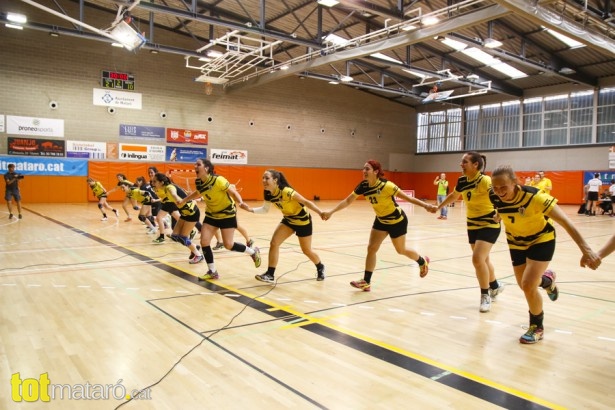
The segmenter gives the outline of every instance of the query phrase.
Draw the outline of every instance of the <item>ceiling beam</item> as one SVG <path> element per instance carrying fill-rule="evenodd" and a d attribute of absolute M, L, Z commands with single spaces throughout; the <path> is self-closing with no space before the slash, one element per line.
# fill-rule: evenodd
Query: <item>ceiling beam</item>
<path fill-rule="evenodd" d="M 227 86 L 227 90 L 234 90 L 261 85 L 292 75 L 330 64 L 368 56 L 372 54 L 418 43 L 442 34 L 459 30 L 505 16 L 513 12 L 499 5 L 494 5 L 450 19 L 438 24 L 370 43 L 353 48 L 349 48 L 316 58 L 292 65 L 288 70 L 282 70 L 254 77 L 233 85 Z"/>

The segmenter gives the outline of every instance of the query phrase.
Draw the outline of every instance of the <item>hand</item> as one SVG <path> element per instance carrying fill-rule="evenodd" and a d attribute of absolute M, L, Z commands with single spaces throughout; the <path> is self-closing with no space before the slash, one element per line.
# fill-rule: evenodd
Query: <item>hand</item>
<path fill-rule="evenodd" d="M 322 220 L 327 221 L 332 216 L 332 212 L 330 211 L 323 211 L 320 215 L 322 219 Z"/>
<path fill-rule="evenodd" d="M 580 262 L 580 266 L 583 267 L 588 267 L 593 270 L 595 270 L 600 266 L 601 262 L 601 258 L 596 254 L 592 251 L 591 250 L 588 254 L 584 254 L 581 259 Z"/>
<path fill-rule="evenodd" d="M 425 208 L 427 212 L 432 213 L 436 213 L 438 211 L 438 207 L 436 205 L 430 204 Z"/>
<path fill-rule="evenodd" d="M 250 211 L 250 207 L 245 203 L 243 201 L 240 205 L 241 208 L 249 212 Z"/>

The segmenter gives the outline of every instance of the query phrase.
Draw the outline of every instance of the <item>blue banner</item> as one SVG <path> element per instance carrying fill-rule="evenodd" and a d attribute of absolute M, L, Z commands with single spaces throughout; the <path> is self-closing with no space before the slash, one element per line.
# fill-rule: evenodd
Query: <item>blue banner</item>
<path fill-rule="evenodd" d="M 15 164 L 15 172 L 25 175 L 70 176 L 87 176 L 88 172 L 88 164 L 87 160 L 78 159 L 56 158 L 35 157 L 23 156 L 16 157 L 10 156 L 0 156 L 0 173 L 5 174 L 8 170 L 8 164 Z"/>
<path fill-rule="evenodd" d="M 196 162 L 197 159 L 202 158 L 207 158 L 207 149 L 205 148 L 193 147 L 195 148 L 185 147 L 177 147 L 167 146 L 166 149 L 165 160 L 169 162 Z"/>
<path fill-rule="evenodd" d="M 603 171 L 595 170 L 597 171 L 584 171 L 584 177 L 583 181 L 586 185 L 590 180 L 594 178 L 594 174 L 597 173 L 599 174 L 599 178 L 602 181 L 603 185 L 610 185 L 610 181 L 615 179 L 615 170 Z"/>
<path fill-rule="evenodd" d="M 148 127 L 144 126 L 130 125 L 120 124 L 119 129 L 119 133 L 120 139 L 142 139 L 161 140 L 165 140 L 166 136 L 165 129 L 164 127 Z"/>

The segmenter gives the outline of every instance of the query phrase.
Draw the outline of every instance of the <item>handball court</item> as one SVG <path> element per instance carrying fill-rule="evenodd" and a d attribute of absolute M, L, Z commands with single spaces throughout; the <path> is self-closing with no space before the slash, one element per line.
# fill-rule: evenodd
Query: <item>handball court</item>
<path fill-rule="evenodd" d="M 403 205 L 411 221 L 406 244 L 431 258 L 429 275 L 421 280 L 416 263 L 396 254 L 388 239 L 382 245 L 369 294 L 348 286 L 350 281 L 362 278 L 367 242 L 374 215 L 370 205 L 360 199 L 325 223 L 315 215 L 313 245 L 326 267 L 327 277 L 322 283 L 315 280 L 315 266 L 301 253 L 295 236 L 282 245 L 275 286 L 254 280 L 254 275 L 266 271 L 269 240 L 282 215 L 274 209 L 264 216 L 238 211 L 239 222 L 247 228 L 262 253 L 263 265 L 257 270 L 248 256 L 224 250 L 214 252 L 220 279 L 202 283 L 195 278 L 207 270 L 205 263 L 189 265 L 187 249 L 168 240 L 157 246 L 135 215 L 129 224 L 113 217 L 102 223 L 96 204 L 25 204 L 24 219 L 9 221 L 7 211 L 0 212 L 0 281 L 1 319 L 0 408 L 49 409 L 181 409 L 226 408 L 277 409 L 526 408 L 614 408 L 615 396 L 611 383 L 615 374 L 615 254 L 605 260 L 598 271 L 579 268 L 580 251 L 559 225 L 556 255 L 550 266 L 557 274 L 561 298 L 552 303 L 543 292 L 545 311 L 545 339 L 535 345 L 520 345 L 518 340 L 528 323 L 527 304 L 514 279 L 503 231 L 491 254 L 498 278 L 508 285 L 488 313 L 478 313 L 480 295 L 467 240 L 464 209 L 458 205 L 449 209 L 449 218 L 445 222 L 419 208 Z M 60 399 L 15 403 L 15 388 L 10 382 L 17 372 L 21 380 L 38 379 L 46 373 L 51 385 L 122 385 L 127 392 L 151 387 L 133 401 L 112 397 L 107 400 Z M 563 207 L 595 251 L 614 233 L 615 217 L 576 215 L 577 206 Z M 41 395 L 29 381 L 31 390 L 21 396 L 32 399 Z M 338 201 L 319 201 L 321 210 L 332 208 Z"/>

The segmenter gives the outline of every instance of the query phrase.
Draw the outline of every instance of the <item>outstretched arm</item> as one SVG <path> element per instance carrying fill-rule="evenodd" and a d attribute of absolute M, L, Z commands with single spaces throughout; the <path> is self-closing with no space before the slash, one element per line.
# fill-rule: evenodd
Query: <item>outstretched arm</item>
<path fill-rule="evenodd" d="M 249 212 L 251 212 L 257 214 L 264 214 L 268 213 L 271 203 L 267 201 L 265 201 L 261 207 L 255 208 L 251 207 L 245 203 L 241 203 L 240 206 L 243 209 Z"/>
<path fill-rule="evenodd" d="M 293 198 L 298 202 L 315 212 L 322 218 L 323 211 L 314 203 L 311 201 L 305 198 L 297 192 L 295 191 L 293 195 Z"/>
<path fill-rule="evenodd" d="M 563 227 L 574 241 L 582 252 L 583 256 L 581 260 L 581 266 L 587 266 L 594 270 L 601 264 L 600 258 L 589 246 L 574 225 L 559 206 L 555 205 L 549 213 L 548 216 L 550 217 Z"/>
<path fill-rule="evenodd" d="M 440 209 L 445 207 L 459 198 L 460 194 L 454 190 L 437 206 L 436 211 L 439 211 Z"/>
<path fill-rule="evenodd" d="M 329 220 L 333 213 L 337 212 L 349 206 L 356 198 L 356 194 L 355 196 L 354 192 L 347 197 L 339 203 L 332 210 L 324 211 L 321 214 L 321 218 L 324 220 Z"/>
<path fill-rule="evenodd" d="M 411 203 L 422 207 L 431 213 L 435 213 L 437 211 L 438 207 L 434 205 L 426 203 L 425 202 L 410 196 L 401 190 L 398 190 L 395 196 L 403 199 Z"/>

